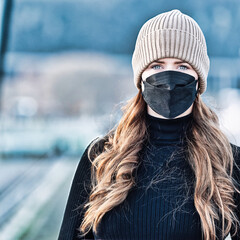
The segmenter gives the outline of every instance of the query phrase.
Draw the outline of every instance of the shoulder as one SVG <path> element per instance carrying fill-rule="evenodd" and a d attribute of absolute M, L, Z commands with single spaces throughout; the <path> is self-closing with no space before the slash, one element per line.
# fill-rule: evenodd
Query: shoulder
<path fill-rule="evenodd" d="M 82 155 L 82 159 L 89 159 L 89 155 L 92 160 L 97 153 L 97 155 L 101 153 L 103 151 L 105 142 L 107 142 L 108 138 L 108 135 L 104 135 L 106 136 L 98 137 L 97 137 L 90 142 L 85 149 Z"/>
<path fill-rule="evenodd" d="M 92 162 L 93 158 L 90 156 L 92 155 L 94 158 L 94 154 L 99 153 L 97 152 L 102 151 L 106 138 L 104 137 L 97 137 L 90 142 L 85 149 L 79 161 L 75 172 L 75 176 L 73 182 L 73 186 L 75 182 L 76 183 L 80 185 L 89 182 L 89 186 L 90 185 L 91 171 Z M 90 153 L 91 155 L 88 154 L 90 149 Z"/>
<path fill-rule="evenodd" d="M 100 153 L 103 151 L 105 143 L 106 143 L 108 139 L 108 135 L 106 135 L 102 137 L 98 137 L 91 141 L 87 147 L 86 150 L 90 150 L 91 152 Z"/>

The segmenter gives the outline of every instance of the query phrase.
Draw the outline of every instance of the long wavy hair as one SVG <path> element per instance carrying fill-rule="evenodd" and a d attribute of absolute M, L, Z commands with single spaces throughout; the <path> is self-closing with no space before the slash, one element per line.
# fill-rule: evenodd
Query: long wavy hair
<path fill-rule="evenodd" d="M 186 135 L 188 160 L 195 176 L 194 193 L 194 203 L 201 220 L 202 232 L 205 240 L 216 240 L 216 221 L 221 221 L 222 236 L 226 236 L 232 226 L 234 226 L 236 235 L 238 220 L 235 211 L 236 206 L 233 197 L 235 191 L 240 192 L 235 185 L 232 175 L 234 161 L 232 148 L 227 138 L 220 129 L 218 117 L 202 100 L 198 93 L 193 106 L 193 116 L 191 132 Z M 126 198 L 130 189 L 134 186 L 135 182 L 134 173 L 139 164 L 138 160 L 140 152 L 144 143 L 148 136 L 145 117 L 146 109 L 146 104 L 139 89 L 138 94 L 128 101 L 126 105 L 122 107 L 123 115 L 118 124 L 109 131 L 102 151 L 93 153 L 95 142 L 92 143 L 88 151 L 88 156 L 92 163 L 91 172 L 91 192 L 88 200 L 84 206 L 85 211 L 83 220 L 79 229 L 83 236 L 87 234 L 91 228 L 97 234 L 97 227 L 106 212 L 123 202 Z"/>

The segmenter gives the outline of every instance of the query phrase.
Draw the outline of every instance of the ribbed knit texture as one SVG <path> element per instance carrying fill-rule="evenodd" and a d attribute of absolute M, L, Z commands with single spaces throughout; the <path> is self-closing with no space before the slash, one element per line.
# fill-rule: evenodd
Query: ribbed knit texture
<path fill-rule="evenodd" d="M 134 75 L 134 84 L 140 89 L 141 74 L 151 62 L 158 59 L 167 57 L 178 58 L 187 62 L 192 66 L 199 76 L 200 82 L 200 95 L 206 90 L 207 84 L 207 78 L 210 62 L 207 53 L 207 48 L 205 38 L 202 31 L 196 21 L 190 17 L 182 13 L 178 10 L 173 10 L 158 15 L 147 21 L 142 27 L 139 32 L 132 58 L 132 64 Z"/>
<path fill-rule="evenodd" d="M 147 115 L 148 130 L 150 137 L 146 143 L 140 154 L 140 164 L 136 174 L 136 186 L 131 189 L 125 201 L 105 214 L 99 226 L 97 235 L 91 231 L 84 239 L 133 240 L 202 240 L 200 218 L 195 208 L 193 200 L 193 195 L 194 175 L 186 159 L 184 135 L 186 131 L 190 130 L 192 115 L 190 114 L 181 118 L 173 119 L 162 119 Z M 58 240 L 77 240 L 78 231 L 76 229 L 80 226 L 83 214 L 81 207 L 76 211 L 76 207 L 85 202 L 89 193 L 90 173 L 90 163 L 87 157 L 87 149 L 86 149 L 78 166 L 72 185 Z M 240 167 L 240 155 L 234 155 L 239 167 Z M 235 194 L 235 202 L 240 204 L 240 196 Z M 240 239 L 240 232 L 238 236 L 231 238 L 234 240 Z M 240 205 L 238 205 L 238 216 L 240 219 Z M 240 175 L 234 167 L 234 175 Z M 217 231 L 217 236 L 222 239 Z M 221 226 L 221 222 L 216 225 Z"/>

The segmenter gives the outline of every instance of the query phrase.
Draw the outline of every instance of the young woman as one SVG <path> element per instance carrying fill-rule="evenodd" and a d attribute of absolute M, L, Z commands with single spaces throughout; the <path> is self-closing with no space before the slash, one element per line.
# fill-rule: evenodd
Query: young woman
<path fill-rule="evenodd" d="M 127 103 L 123 110 L 123 115 L 119 123 L 104 137 L 93 140 L 85 150 L 75 174 L 58 240 L 86 239 L 126 239 L 193 240 L 211 240 L 224 239 L 230 233 L 233 240 L 240 239 L 239 221 L 240 217 L 240 148 L 230 143 L 220 129 L 217 115 L 202 101 L 201 96 L 206 89 L 209 66 L 209 60 L 204 36 L 198 24 L 190 17 L 177 10 L 173 10 L 158 15 L 146 22 L 142 27 L 138 35 L 132 60 L 135 84 L 139 91 L 137 95 Z"/>

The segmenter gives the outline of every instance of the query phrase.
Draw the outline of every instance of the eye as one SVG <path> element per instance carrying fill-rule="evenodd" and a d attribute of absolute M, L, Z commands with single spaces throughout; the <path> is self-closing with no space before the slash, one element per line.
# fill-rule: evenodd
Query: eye
<path fill-rule="evenodd" d="M 180 65 L 178 68 L 182 70 L 184 70 L 191 69 L 186 65 Z"/>
<path fill-rule="evenodd" d="M 156 70 L 161 69 L 161 65 L 157 64 L 153 64 L 155 65 L 152 65 L 149 67 Z"/>

